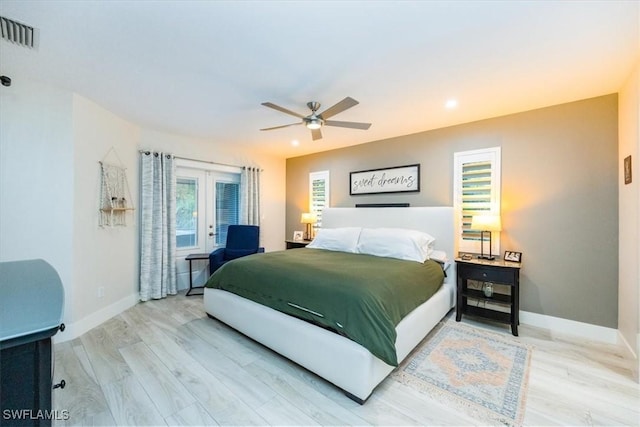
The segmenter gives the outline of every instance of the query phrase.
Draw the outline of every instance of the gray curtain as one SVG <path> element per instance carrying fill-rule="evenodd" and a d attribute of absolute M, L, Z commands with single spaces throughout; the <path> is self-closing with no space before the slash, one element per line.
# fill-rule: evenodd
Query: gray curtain
<path fill-rule="evenodd" d="M 241 195 L 242 199 L 240 214 L 240 224 L 247 225 L 260 225 L 260 177 L 261 171 L 259 168 L 249 167 L 243 167 L 241 177 Z"/>
<path fill-rule="evenodd" d="M 145 301 L 177 294 L 176 263 L 176 243 L 175 239 L 176 217 L 176 185 L 175 162 L 173 155 L 164 153 L 141 152 L 141 204 L 140 277 L 140 300 Z"/>

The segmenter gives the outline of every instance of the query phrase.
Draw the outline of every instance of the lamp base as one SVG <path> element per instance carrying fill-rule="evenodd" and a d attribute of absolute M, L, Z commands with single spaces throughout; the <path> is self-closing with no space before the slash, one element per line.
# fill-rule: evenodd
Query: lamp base
<path fill-rule="evenodd" d="M 492 255 L 492 236 L 491 231 L 481 231 L 481 253 L 482 254 L 478 255 L 478 259 L 491 260 L 495 260 L 495 256 Z M 484 234 L 485 232 L 489 234 L 489 253 L 488 255 L 484 255 Z"/>

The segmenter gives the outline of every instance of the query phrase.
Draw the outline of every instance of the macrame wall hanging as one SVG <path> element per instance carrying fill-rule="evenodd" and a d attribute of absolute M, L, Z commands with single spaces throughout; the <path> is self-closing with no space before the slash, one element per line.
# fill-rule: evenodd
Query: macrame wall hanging
<path fill-rule="evenodd" d="M 126 169 L 112 146 L 107 153 L 99 163 L 101 167 L 101 177 L 100 212 L 99 225 L 103 227 L 108 226 L 126 226 L 126 212 L 134 210 L 126 174 Z M 107 159 L 111 153 L 117 162 L 117 164 L 108 162 Z"/>

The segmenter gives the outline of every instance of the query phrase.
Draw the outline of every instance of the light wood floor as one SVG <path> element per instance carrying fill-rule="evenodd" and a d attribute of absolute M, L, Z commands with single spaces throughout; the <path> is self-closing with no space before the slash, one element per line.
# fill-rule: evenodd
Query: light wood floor
<path fill-rule="evenodd" d="M 376 389 L 365 405 L 361 406 L 350 400 L 334 386 L 217 321 L 208 318 L 203 309 L 202 296 L 179 296 L 139 304 L 75 340 L 55 345 L 55 380 L 66 379 L 67 387 L 53 392 L 54 409 L 69 411 L 69 419 L 55 421 L 55 425 L 424 425 L 479 425 L 477 421 L 388 379 Z M 565 336 L 552 336 L 544 330 L 520 325 L 520 341 L 534 345 L 524 425 L 640 425 L 640 392 L 618 347 Z M 466 323 L 509 332 L 507 327 L 488 325 L 464 319 Z"/>

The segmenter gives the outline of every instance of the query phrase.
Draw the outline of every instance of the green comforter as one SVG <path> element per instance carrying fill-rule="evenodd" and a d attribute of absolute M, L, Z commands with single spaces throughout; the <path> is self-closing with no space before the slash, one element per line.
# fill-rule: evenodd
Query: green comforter
<path fill-rule="evenodd" d="M 444 276 L 441 266 L 433 261 L 420 263 L 360 254 L 353 254 L 316 249 L 302 248 L 247 256 L 230 261 L 213 274 L 205 286 L 225 290 L 288 314 L 307 320 L 336 331 L 368 349 L 371 353 L 390 365 L 398 366 L 395 348 L 396 334 L 395 328 L 402 318 L 433 295 L 442 285 Z"/>

